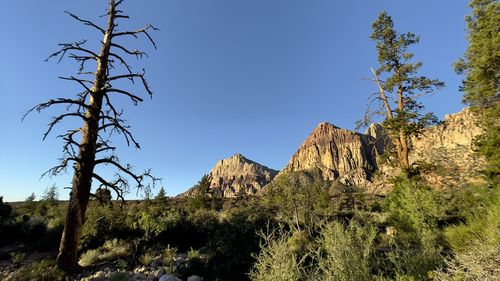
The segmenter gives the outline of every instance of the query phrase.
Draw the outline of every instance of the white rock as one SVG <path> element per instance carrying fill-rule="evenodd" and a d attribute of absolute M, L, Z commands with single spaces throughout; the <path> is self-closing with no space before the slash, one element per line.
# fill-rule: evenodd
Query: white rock
<path fill-rule="evenodd" d="M 174 275 L 170 274 L 166 274 L 162 276 L 159 279 L 159 281 L 181 281 L 183 280 L 179 278 Z"/>
<path fill-rule="evenodd" d="M 165 271 L 164 273 L 164 269 L 159 269 L 154 272 L 154 276 L 157 278 L 159 278 L 164 275 Z"/>

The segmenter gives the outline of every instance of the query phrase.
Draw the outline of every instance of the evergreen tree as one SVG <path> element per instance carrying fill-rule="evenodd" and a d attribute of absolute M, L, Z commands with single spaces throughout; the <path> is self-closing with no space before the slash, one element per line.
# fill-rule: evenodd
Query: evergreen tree
<path fill-rule="evenodd" d="M 43 196 L 42 195 L 42 199 L 48 203 L 52 204 L 58 201 L 59 193 L 55 184 L 52 185 L 52 186 L 46 189 Z"/>
<path fill-rule="evenodd" d="M 399 33 L 395 30 L 393 20 L 386 12 L 382 12 L 372 25 L 373 31 L 371 39 L 375 41 L 378 54 L 379 69 L 371 69 L 379 91 L 370 97 L 369 105 L 375 102 L 381 107 L 375 110 L 368 108 L 363 120 L 359 122 L 357 126 L 365 126 L 370 123 L 374 115 L 381 115 L 385 118 L 384 125 L 394 142 L 401 168 L 409 168 L 410 137 L 421 134 L 423 128 L 437 121 L 437 119 L 432 113 L 422 114 L 423 106 L 417 99 L 422 96 L 433 93 L 435 89 L 443 87 L 444 83 L 436 79 L 430 79 L 424 76 L 417 76 L 418 70 L 422 66 L 422 62 L 410 62 L 414 55 L 408 51 L 409 46 L 419 43 L 419 37 L 412 33 Z"/>
<path fill-rule="evenodd" d="M 160 201 L 165 201 L 167 197 L 166 198 L 166 193 L 164 187 L 162 186 L 155 198 L 155 200 Z"/>
<path fill-rule="evenodd" d="M 33 193 L 24 200 L 27 202 L 34 202 L 35 198 L 36 200 L 36 195 Z"/>
<path fill-rule="evenodd" d="M 469 3 L 472 10 L 472 14 L 466 17 L 468 47 L 463 57 L 455 63 L 455 70 L 460 74 L 466 75 L 461 88 L 464 93 L 464 102 L 470 105 L 475 109 L 479 110 L 483 115 L 483 126 L 485 130 L 485 134 L 481 136 L 478 142 L 479 151 L 485 156 L 488 161 L 486 173 L 493 182 L 499 184 L 500 166 L 500 126 L 498 122 L 500 118 L 499 94 L 500 62 L 500 2 L 493 0 L 473 0 Z"/>

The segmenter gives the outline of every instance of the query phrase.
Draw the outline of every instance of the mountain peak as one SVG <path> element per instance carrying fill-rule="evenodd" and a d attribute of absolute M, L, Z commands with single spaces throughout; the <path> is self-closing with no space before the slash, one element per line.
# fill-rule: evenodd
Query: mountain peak
<path fill-rule="evenodd" d="M 292 157 L 283 171 L 300 171 L 318 169 L 325 180 L 334 180 L 338 179 L 345 184 L 349 184 L 364 185 L 368 179 L 370 179 L 373 172 L 376 168 L 376 164 L 367 140 L 368 136 L 340 128 L 327 122 L 321 122 L 311 133 Z"/>
<path fill-rule="evenodd" d="M 210 186 L 209 191 L 212 196 L 223 197 L 235 197 L 239 195 L 253 195 L 260 191 L 265 185 L 271 181 L 278 172 L 249 159 L 238 153 L 227 158 L 219 160 L 209 174 L 210 176 Z M 185 195 L 190 196 L 192 189 L 186 192 Z"/>

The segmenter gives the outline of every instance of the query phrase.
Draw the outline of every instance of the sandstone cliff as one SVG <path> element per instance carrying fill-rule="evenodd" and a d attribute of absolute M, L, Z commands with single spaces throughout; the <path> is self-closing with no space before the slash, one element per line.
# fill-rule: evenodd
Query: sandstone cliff
<path fill-rule="evenodd" d="M 283 169 L 282 173 L 290 171 L 319 170 L 325 180 L 337 180 L 347 185 L 353 185 L 364 186 L 371 178 L 373 173 L 377 167 L 375 159 L 376 151 L 375 139 L 371 136 L 366 135 L 339 128 L 329 123 L 324 122 L 319 124 L 315 130 L 311 133 L 290 160 L 287 166 Z"/>
<path fill-rule="evenodd" d="M 464 109 L 458 113 L 447 115 L 442 123 L 426 129 L 421 137 L 412 139 L 412 145 L 413 151 L 410 155 L 410 161 L 427 165 L 429 168 L 425 176 L 429 183 L 437 187 L 443 188 L 476 183 L 482 181 L 480 172 L 484 167 L 485 162 L 483 157 L 474 152 L 474 140 L 483 133 L 480 123 L 479 115 L 468 109 Z"/>
<path fill-rule="evenodd" d="M 278 171 L 269 168 L 246 158 L 240 154 L 236 154 L 226 159 L 219 160 L 209 174 L 210 182 L 209 192 L 212 196 L 225 197 L 235 197 L 241 195 L 255 195 L 264 186 L 270 182 L 278 172 Z M 183 196 L 191 196 L 193 193 L 193 189 L 189 189 Z"/>
<path fill-rule="evenodd" d="M 391 188 L 388 179 L 399 173 L 399 169 L 387 161 L 388 157 L 380 157 L 386 152 L 390 152 L 393 148 L 392 142 L 380 124 L 372 124 L 364 134 L 342 129 L 328 123 L 323 122 L 312 132 L 292 157 L 287 165 L 280 173 L 291 171 L 319 170 L 324 180 L 337 180 L 346 185 L 354 185 L 368 189 L 377 193 L 385 193 Z M 484 167 L 484 159 L 476 154 L 473 149 L 474 139 L 483 132 L 479 124 L 479 116 L 467 108 L 460 112 L 445 116 L 445 120 L 438 125 L 427 128 L 420 137 L 411 139 L 412 151 L 410 155 L 410 161 L 421 167 L 425 179 L 433 186 L 437 188 L 445 188 L 481 182 L 480 170 Z M 377 178 L 373 177 L 376 172 Z"/>

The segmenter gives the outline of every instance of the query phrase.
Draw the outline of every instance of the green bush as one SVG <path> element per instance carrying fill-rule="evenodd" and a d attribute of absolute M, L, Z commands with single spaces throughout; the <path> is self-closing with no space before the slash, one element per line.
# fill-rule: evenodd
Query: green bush
<path fill-rule="evenodd" d="M 260 235 L 263 241 L 261 244 L 261 252 L 256 257 L 256 261 L 249 275 L 250 279 L 256 281 L 290 281 L 301 280 L 305 274 L 304 273 L 302 267 L 304 260 L 299 258 L 288 245 L 288 241 L 291 235 L 282 232 L 272 231 L 273 232 L 265 233 L 261 232 Z"/>
<path fill-rule="evenodd" d="M 453 255 L 447 262 L 446 267 L 436 273 L 440 280 L 486 280 L 494 276 L 500 276 L 500 215 L 500 193 L 497 189 L 493 196 L 493 203 L 488 206 L 485 212 L 479 213 L 474 213 L 468 216 L 466 223 L 446 228 L 445 235 L 453 251 Z"/>
<path fill-rule="evenodd" d="M 40 261 L 32 263 L 21 268 L 13 274 L 11 280 L 22 281 L 30 281 L 34 280 L 41 281 L 61 281 L 66 280 L 65 274 L 56 267 L 54 260 L 45 259 Z"/>
<path fill-rule="evenodd" d="M 129 255 L 131 246 L 123 241 L 120 241 L 116 239 L 105 241 L 103 246 L 97 249 L 89 250 L 83 253 L 80 257 L 79 265 L 85 267 L 97 264 L 103 261 L 113 261 L 118 259 Z"/>
<path fill-rule="evenodd" d="M 385 264 L 383 271 L 392 271 L 395 276 L 399 278 L 408 278 L 412 277 L 421 280 L 426 278 L 429 272 L 442 265 L 443 260 L 440 254 L 442 248 L 439 243 L 439 232 L 437 226 L 437 219 L 443 216 L 442 209 L 438 206 L 435 192 L 416 181 L 403 177 L 396 178 L 395 187 L 387 197 L 385 201 L 385 206 L 386 210 L 389 214 L 389 224 L 396 229 L 396 235 L 390 241 L 391 249 L 386 256 L 390 264 Z"/>
<path fill-rule="evenodd" d="M 317 280 L 334 281 L 347 281 L 368 280 L 372 279 L 371 272 L 371 256 L 374 250 L 374 240 L 377 232 L 371 227 L 363 227 L 352 220 L 345 229 L 340 222 L 333 222 L 328 224 L 321 230 L 321 234 L 317 242 L 319 246 L 316 257 L 318 265 Z"/>

